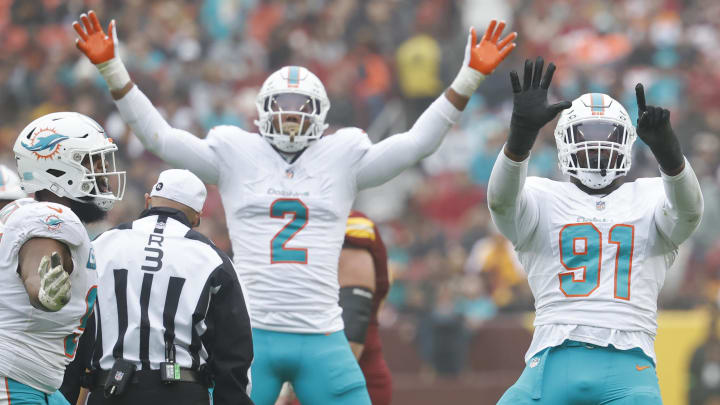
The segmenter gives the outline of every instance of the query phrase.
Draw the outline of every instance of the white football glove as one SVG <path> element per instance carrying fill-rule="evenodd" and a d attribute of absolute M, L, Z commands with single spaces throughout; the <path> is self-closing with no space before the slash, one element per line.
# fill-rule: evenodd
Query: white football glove
<path fill-rule="evenodd" d="M 41 260 L 38 270 L 40 278 L 40 289 L 38 294 L 38 298 L 41 304 L 48 310 L 52 312 L 58 311 L 70 301 L 71 295 L 71 284 L 69 275 L 63 268 L 61 257 L 57 252 L 53 252 L 50 257 L 44 256 Z"/>

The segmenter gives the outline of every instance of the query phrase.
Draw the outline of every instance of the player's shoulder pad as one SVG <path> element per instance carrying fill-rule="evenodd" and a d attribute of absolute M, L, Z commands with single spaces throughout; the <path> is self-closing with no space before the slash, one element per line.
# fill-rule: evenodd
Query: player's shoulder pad
<path fill-rule="evenodd" d="M 331 134 L 324 135 L 323 138 L 324 139 L 335 141 L 343 141 L 347 143 L 353 143 L 370 142 L 368 134 L 360 128 L 354 127 L 345 127 L 339 129 Z"/>
<path fill-rule="evenodd" d="M 660 194 L 664 195 L 664 188 L 663 181 L 662 177 L 648 177 L 646 178 L 638 178 L 632 182 L 628 182 L 624 184 L 633 188 L 638 195 L 642 195 L 649 196 L 655 194 Z"/>
<path fill-rule="evenodd" d="M 248 138 L 258 137 L 258 135 L 247 131 L 239 127 L 231 125 L 220 125 L 211 128 L 208 132 L 207 137 L 209 141 L 221 142 L 225 143 L 226 142 L 236 143 L 241 142 Z"/>
<path fill-rule="evenodd" d="M 73 246 L 78 246 L 85 242 L 89 238 L 85 229 L 82 223 L 75 213 L 68 207 L 60 204 L 49 202 L 36 202 L 19 207 L 9 218 L 5 226 L 6 230 L 13 228 L 29 237 L 43 237 L 61 240 Z"/>
<path fill-rule="evenodd" d="M 525 180 L 524 186 L 529 188 L 536 189 L 542 189 L 557 188 L 559 182 L 543 177 L 532 176 L 528 176 Z"/>
<path fill-rule="evenodd" d="M 329 134 L 325 136 L 336 136 L 334 135 L 343 136 L 355 136 L 368 138 L 368 134 L 362 129 L 357 127 L 344 127 L 337 130 L 333 134 Z"/>
<path fill-rule="evenodd" d="M 642 187 L 646 187 L 650 188 L 655 187 L 662 186 L 663 182 L 662 177 L 647 177 L 643 178 L 638 178 L 632 182 L 629 183 L 633 183 L 638 186 Z"/>
<path fill-rule="evenodd" d="M 261 142 L 265 142 L 260 134 L 247 131 L 239 127 L 230 125 L 220 125 L 212 128 L 208 133 L 206 139 L 210 146 L 220 155 L 232 160 L 237 158 L 237 153 L 242 153 L 252 155 L 256 153 Z"/>
<path fill-rule="evenodd" d="M 348 218 L 346 228 L 346 237 L 361 239 L 365 239 L 373 241 L 376 239 L 375 229 L 373 221 L 362 214 L 353 212 Z"/>

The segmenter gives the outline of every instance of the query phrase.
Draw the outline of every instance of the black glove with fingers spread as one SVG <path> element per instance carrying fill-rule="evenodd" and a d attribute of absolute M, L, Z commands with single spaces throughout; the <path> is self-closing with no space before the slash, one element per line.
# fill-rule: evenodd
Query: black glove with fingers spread
<path fill-rule="evenodd" d="M 677 174 L 684 166 L 684 158 L 679 141 L 673 131 L 670 122 L 670 112 L 666 109 L 654 106 L 647 106 L 645 98 L 644 87 L 639 83 L 635 86 L 639 117 L 637 124 L 637 135 L 648 145 L 663 171 L 669 174 Z"/>
<path fill-rule="evenodd" d="M 509 152 L 517 156 L 524 157 L 528 155 L 541 128 L 550 121 L 561 111 L 571 106 L 570 102 L 564 101 L 548 106 L 547 95 L 549 86 L 556 68 L 553 62 L 549 64 L 544 76 L 542 74 L 544 63 L 543 57 L 538 57 L 534 63 L 529 60 L 525 60 L 523 85 L 521 87 L 517 72 L 511 71 L 510 76 L 513 92 L 513 111 L 510 128 L 510 132 L 506 147 Z"/>

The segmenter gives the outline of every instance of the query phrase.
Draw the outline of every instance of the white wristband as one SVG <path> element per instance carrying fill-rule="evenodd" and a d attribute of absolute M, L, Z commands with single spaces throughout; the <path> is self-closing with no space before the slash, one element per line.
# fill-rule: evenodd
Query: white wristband
<path fill-rule="evenodd" d="M 455 92 L 463 96 L 470 98 L 483 80 L 486 77 L 480 72 L 467 66 L 463 65 L 458 74 L 450 86 Z"/>
<path fill-rule="evenodd" d="M 110 60 L 96 65 L 101 75 L 102 75 L 111 91 L 121 90 L 123 88 L 131 81 L 129 74 L 119 57 L 115 57 Z"/>

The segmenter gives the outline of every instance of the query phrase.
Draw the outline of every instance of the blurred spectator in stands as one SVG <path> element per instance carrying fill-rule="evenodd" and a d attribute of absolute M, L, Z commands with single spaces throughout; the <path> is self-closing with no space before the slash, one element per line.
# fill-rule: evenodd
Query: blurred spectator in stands
<path fill-rule="evenodd" d="M 426 108 L 436 99 L 438 94 L 443 91 L 445 85 L 442 81 L 441 74 L 442 51 L 439 43 L 432 35 L 433 21 L 437 19 L 430 1 L 424 1 L 417 11 L 418 14 L 415 27 L 415 34 L 402 43 L 396 50 L 396 68 L 401 94 L 405 100 L 408 108 L 406 117 L 408 125 L 412 125 Z"/>
<path fill-rule="evenodd" d="M 360 109 L 364 116 L 357 125 L 367 127 L 381 112 L 385 102 L 385 97 L 391 87 L 391 77 L 390 70 L 385 60 L 378 52 L 377 45 L 373 38 L 373 34 L 367 28 L 359 32 L 356 40 L 357 44 L 354 50 L 355 62 L 358 72 L 354 87 L 355 91 L 354 95 L 358 99 L 356 104 Z"/>
<path fill-rule="evenodd" d="M 532 310 L 532 300 L 525 274 L 510 242 L 502 236 L 493 224 L 488 223 L 488 236 L 477 241 L 471 251 L 465 266 L 466 273 L 481 276 L 486 280 L 491 296 L 498 308 L 502 310 L 519 309 Z"/>
<path fill-rule="evenodd" d="M 720 338 L 718 328 L 718 321 L 719 313 L 717 304 L 713 303 L 711 306 L 708 335 L 706 339 L 695 351 L 692 357 L 689 370 L 690 376 L 688 398 L 690 405 L 704 405 L 720 400 Z"/>
<path fill-rule="evenodd" d="M 466 329 L 464 316 L 456 306 L 455 293 L 456 285 L 449 280 L 440 284 L 436 291 L 435 301 L 427 321 L 428 323 L 427 329 L 429 333 L 428 342 L 430 353 L 430 360 L 436 372 L 440 375 L 446 377 L 456 377 L 463 369 L 469 344 L 468 333 Z"/>
<path fill-rule="evenodd" d="M 456 300 L 455 305 L 456 311 L 464 316 L 465 325 L 468 330 L 473 331 L 481 327 L 485 321 L 493 318 L 497 312 L 497 307 L 487 291 L 486 285 L 483 274 L 467 274 L 460 279 L 461 284 L 460 288 L 462 295 Z"/>

